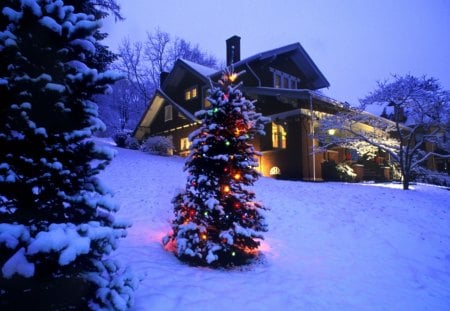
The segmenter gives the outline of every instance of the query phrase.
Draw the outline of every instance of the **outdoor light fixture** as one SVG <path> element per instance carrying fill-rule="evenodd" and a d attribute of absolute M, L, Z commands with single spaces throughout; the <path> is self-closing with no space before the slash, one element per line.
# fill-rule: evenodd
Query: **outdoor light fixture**
<path fill-rule="evenodd" d="M 335 135 L 336 133 L 336 129 L 330 129 L 327 131 L 329 135 Z"/>

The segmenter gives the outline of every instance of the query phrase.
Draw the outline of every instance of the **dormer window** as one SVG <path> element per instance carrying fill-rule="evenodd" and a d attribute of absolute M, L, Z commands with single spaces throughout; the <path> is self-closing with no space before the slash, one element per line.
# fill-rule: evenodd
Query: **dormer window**
<path fill-rule="evenodd" d="M 193 99 L 197 97 L 197 87 L 195 86 L 190 88 L 186 90 L 185 91 L 185 100 L 188 101 Z"/>
<path fill-rule="evenodd" d="M 277 73 L 274 73 L 274 87 L 277 88 L 281 88 L 281 75 Z"/>
<path fill-rule="evenodd" d="M 270 68 L 270 70 L 273 74 L 273 84 L 274 88 L 296 89 L 298 89 L 299 83 L 300 83 L 300 79 L 296 77 L 279 70 L 278 69 Z"/>

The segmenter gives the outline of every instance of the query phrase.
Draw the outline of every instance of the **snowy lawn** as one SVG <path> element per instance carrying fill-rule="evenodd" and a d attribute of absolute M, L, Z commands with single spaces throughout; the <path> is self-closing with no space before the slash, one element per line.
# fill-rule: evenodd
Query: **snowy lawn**
<path fill-rule="evenodd" d="M 253 188 L 258 199 L 272 209 L 265 213 L 269 228 L 262 243 L 262 260 L 251 265 L 230 270 L 216 270 L 185 265 L 162 247 L 161 239 L 170 229 L 170 221 L 173 216 L 171 200 L 177 190 L 185 187 L 186 175 L 183 171 L 184 159 L 176 157 L 161 157 L 118 148 L 118 156 L 100 177 L 115 191 L 115 199 L 122 207 L 117 217 L 130 219 L 134 223 L 126 239 L 121 240 L 119 249 L 114 254 L 123 264 L 130 265 L 134 272 L 143 279 L 136 294 L 134 310 L 379 310 L 450 310 L 450 191 L 428 185 L 413 185 L 411 191 L 403 191 L 399 185 L 292 182 L 261 178 Z"/>

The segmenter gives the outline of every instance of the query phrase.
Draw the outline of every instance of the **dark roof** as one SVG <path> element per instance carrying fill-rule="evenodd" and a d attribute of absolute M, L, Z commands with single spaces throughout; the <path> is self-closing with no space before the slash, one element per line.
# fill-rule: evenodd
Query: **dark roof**
<path fill-rule="evenodd" d="M 305 99 L 312 98 L 325 103 L 329 104 L 338 108 L 343 108 L 344 104 L 338 101 L 321 94 L 319 92 L 307 89 L 286 89 L 282 88 L 260 87 L 247 87 L 243 86 L 242 89 L 243 93 L 247 95 L 253 95 L 270 96 L 275 97 L 282 96 L 288 98 L 301 99 Z"/>
<path fill-rule="evenodd" d="M 328 87 L 330 86 L 329 82 L 318 68 L 304 49 L 300 43 L 294 43 L 285 46 L 263 52 L 254 55 L 241 60 L 233 64 L 232 65 L 236 68 L 243 66 L 247 63 L 249 63 L 257 61 L 261 61 L 275 57 L 282 54 L 288 54 L 291 59 L 303 73 L 307 78 L 312 89 L 318 89 Z M 214 75 L 215 76 L 219 74 L 217 71 Z"/>
<path fill-rule="evenodd" d="M 183 79 L 183 75 L 189 72 L 200 78 L 203 82 L 208 83 L 210 75 L 217 71 L 217 70 L 189 61 L 182 59 L 178 59 L 175 63 L 172 69 L 169 74 L 166 78 L 160 88 L 165 90 L 170 84 L 173 87 L 177 85 Z"/>
<path fill-rule="evenodd" d="M 242 67 L 249 63 L 260 61 L 273 58 L 283 54 L 288 54 L 288 57 L 296 64 L 298 68 L 305 76 L 311 89 L 315 90 L 322 88 L 329 87 L 330 85 L 328 81 L 309 56 L 299 42 L 256 54 L 241 60 L 231 65 L 235 68 Z M 168 82 L 175 85 L 178 83 L 177 76 L 181 79 L 179 70 L 187 69 L 206 82 L 211 78 L 215 79 L 222 75 L 223 70 L 217 70 L 189 61 L 181 59 L 178 59 L 168 77 L 162 86 L 163 89 L 168 86 Z"/>
<path fill-rule="evenodd" d="M 137 131 L 144 121 L 149 124 L 146 126 L 148 126 L 152 123 L 155 117 L 163 105 L 164 101 L 166 101 L 170 104 L 177 110 L 183 114 L 187 119 L 193 122 L 197 120 L 195 116 L 171 99 L 165 92 L 158 88 L 150 101 L 148 106 L 137 125 L 132 135 L 135 136 Z M 162 100 L 157 101 L 156 98 L 161 98 Z"/>

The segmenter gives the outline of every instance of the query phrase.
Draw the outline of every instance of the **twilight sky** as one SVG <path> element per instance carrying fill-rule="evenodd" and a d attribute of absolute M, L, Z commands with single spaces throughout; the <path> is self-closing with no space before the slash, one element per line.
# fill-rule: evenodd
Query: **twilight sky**
<path fill-rule="evenodd" d="M 191 42 L 222 60 L 225 60 L 225 40 L 233 35 L 239 35 L 241 39 L 241 58 L 299 41 L 331 84 L 330 89 L 324 89 L 325 94 L 338 100 L 357 104 L 358 100 L 376 87 L 376 81 L 386 79 L 395 73 L 401 74 L 426 75 L 437 78 L 445 89 L 450 89 L 450 1 L 446 0 L 244 0 L 230 0 L 226 1 L 214 0 L 162 0 L 158 1 L 138 0 L 118 0 L 126 20 L 122 22 L 107 21 L 103 29 L 111 34 L 105 42 L 113 51 L 117 51 L 117 45 L 124 37 L 129 36 L 131 40 L 145 40 L 147 30 L 151 31 L 158 27 L 162 30 Z"/>

